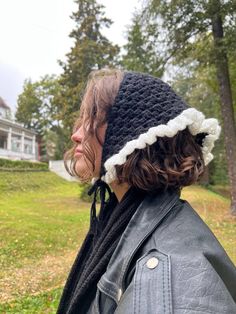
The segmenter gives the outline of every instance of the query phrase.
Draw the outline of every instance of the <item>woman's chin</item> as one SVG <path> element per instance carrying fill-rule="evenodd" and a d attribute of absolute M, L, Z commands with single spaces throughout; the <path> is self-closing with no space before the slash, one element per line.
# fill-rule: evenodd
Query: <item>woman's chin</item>
<path fill-rule="evenodd" d="M 90 182 L 92 178 L 91 172 L 88 169 L 87 165 L 79 162 L 77 162 L 76 165 L 75 169 L 78 177 L 79 179 L 80 180 L 84 182 Z"/>

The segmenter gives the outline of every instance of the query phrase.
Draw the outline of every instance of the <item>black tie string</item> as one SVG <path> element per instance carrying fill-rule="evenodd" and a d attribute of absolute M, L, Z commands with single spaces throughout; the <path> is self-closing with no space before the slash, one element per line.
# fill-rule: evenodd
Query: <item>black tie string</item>
<path fill-rule="evenodd" d="M 100 217 L 104 216 L 103 215 L 103 211 L 105 207 L 106 203 L 106 192 L 107 190 L 109 194 L 109 198 L 110 198 L 112 193 L 110 188 L 108 184 L 99 178 L 88 191 L 88 193 L 87 194 L 91 196 L 94 192 L 94 196 L 90 212 L 90 229 L 94 236 L 95 240 L 97 237 L 101 232 L 102 227 L 98 220 L 97 216 L 96 207 L 97 195 L 99 188 L 100 190 L 100 198 L 101 204 L 99 214 Z"/>

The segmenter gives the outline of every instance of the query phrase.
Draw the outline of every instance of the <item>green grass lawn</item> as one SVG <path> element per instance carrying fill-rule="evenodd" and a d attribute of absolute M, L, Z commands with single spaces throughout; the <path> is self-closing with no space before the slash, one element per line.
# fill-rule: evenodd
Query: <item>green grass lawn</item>
<path fill-rule="evenodd" d="M 89 224 L 89 214 L 90 204 L 81 201 L 79 197 L 81 192 L 80 186 L 74 182 L 67 182 L 50 172 L 34 173 L 14 173 L 0 172 L 0 249 L 0 313 L 24 313 L 31 314 L 55 313 L 64 283 L 77 252 L 82 242 Z M 229 199 L 199 186 L 192 186 L 184 189 L 180 198 L 187 199 L 213 231 L 232 260 L 236 263 L 236 219 L 228 214 Z"/>
<path fill-rule="evenodd" d="M 68 182 L 49 172 L 35 173 L 14 173 L 0 172 L 0 183 L 0 248 L 0 294 L 1 304 L 5 301 L 9 303 L 8 305 L 0 305 L 0 313 L 47 313 L 45 310 L 47 297 L 45 295 L 32 297 L 31 305 L 31 295 L 39 294 L 60 287 L 66 278 L 69 269 L 85 235 L 89 222 L 89 212 L 90 204 L 81 201 L 79 197 L 81 189 L 77 182 Z M 48 301 L 58 297 L 58 293 L 49 292 Z M 13 306 L 11 300 L 20 300 Z M 51 308 L 55 305 L 52 301 Z M 35 312 L 31 310 L 35 306 Z M 53 313 L 53 309 L 48 312 L 49 313 Z"/>

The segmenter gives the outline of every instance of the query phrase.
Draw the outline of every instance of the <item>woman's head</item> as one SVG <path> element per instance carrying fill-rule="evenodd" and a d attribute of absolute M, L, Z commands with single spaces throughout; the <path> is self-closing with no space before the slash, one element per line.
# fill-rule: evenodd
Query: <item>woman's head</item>
<path fill-rule="evenodd" d="M 80 108 L 80 114 L 74 125 L 71 138 L 73 145 L 71 149 L 67 151 L 64 157 L 65 165 L 67 170 L 70 174 L 79 178 L 81 182 L 89 182 L 92 177 L 98 177 L 100 172 L 101 164 L 102 150 L 107 124 L 107 119 L 108 113 L 116 97 L 121 82 L 123 78 L 123 71 L 116 69 L 104 69 L 97 71 L 92 71 L 89 76 Z M 77 149 L 82 150 L 83 154 L 76 153 Z M 68 162 L 70 163 L 68 167 Z"/>
<path fill-rule="evenodd" d="M 66 168 L 71 174 L 76 176 L 83 182 L 100 177 L 105 178 L 107 183 L 111 183 L 115 179 L 118 184 L 125 183 L 150 192 L 168 189 L 180 189 L 185 186 L 190 185 L 198 181 L 205 169 L 204 157 L 211 158 L 210 150 L 214 141 L 219 135 L 220 128 L 214 119 L 205 119 L 204 115 L 195 109 L 188 107 L 174 92 L 167 84 L 156 78 L 145 74 L 132 72 L 124 72 L 120 70 L 103 69 L 91 72 L 80 109 L 80 115 L 74 126 L 72 137 L 74 145 L 65 155 L 65 164 L 70 159 L 70 166 Z M 82 149 L 84 155 L 74 155 L 76 148 Z"/>

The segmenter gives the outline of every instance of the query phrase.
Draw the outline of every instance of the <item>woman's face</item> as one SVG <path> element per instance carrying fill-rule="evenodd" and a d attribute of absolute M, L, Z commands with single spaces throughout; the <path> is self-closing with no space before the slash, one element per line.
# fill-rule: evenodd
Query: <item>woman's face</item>
<path fill-rule="evenodd" d="M 75 164 L 76 173 L 80 176 L 78 177 L 84 178 L 87 180 L 91 179 L 93 177 L 98 177 L 100 172 L 101 167 L 102 149 L 103 148 L 98 141 L 95 135 L 91 138 L 90 139 L 87 143 L 93 151 L 95 155 L 95 168 L 93 172 L 93 167 L 91 163 L 86 157 L 83 153 L 83 143 L 84 139 L 83 124 L 79 129 L 72 134 L 71 139 L 71 140 L 77 144 L 75 151 L 74 157 L 76 160 L 76 166 Z M 107 126 L 107 122 L 104 125 L 99 128 L 97 133 L 99 138 L 102 143 L 104 142 L 105 134 Z"/>

